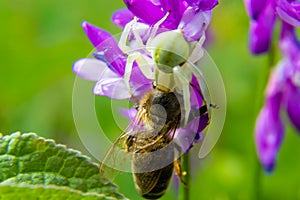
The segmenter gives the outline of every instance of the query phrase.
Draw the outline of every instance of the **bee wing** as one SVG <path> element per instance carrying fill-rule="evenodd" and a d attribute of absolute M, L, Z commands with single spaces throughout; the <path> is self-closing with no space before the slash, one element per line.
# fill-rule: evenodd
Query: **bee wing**
<path fill-rule="evenodd" d="M 100 172 L 101 176 L 103 176 L 109 179 L 109 180 L 113 180 L 117 175 L 120 171 L 128 171 L 130 168 L 130 156 L 126 150 L 124 146 L 126 141 L 126 139 L 128 136 L 127 132 L 123 132 L 114 142 L 106 154 L 103 161 L 102 162 L 100 168 Z"/>
<path fill-rule="evenodd" d="M 113 180 L 120 171 L 127 172 L 131 172 L 131 170 L 132 149 L 130 150 L 128 149 L 129 147 L 134 148 L 134 145 L 132 145 L 134 139 L 134 135 L 137 134 L 140 129 L 139 126 L 141 126 L 140 118 L 138 114 L 133 118 L 133 119 L 128 126 L 113 143 L 112 145 L 106 154 L 104 158 L 100 167 L 100 174 L 110 180 Z"/>

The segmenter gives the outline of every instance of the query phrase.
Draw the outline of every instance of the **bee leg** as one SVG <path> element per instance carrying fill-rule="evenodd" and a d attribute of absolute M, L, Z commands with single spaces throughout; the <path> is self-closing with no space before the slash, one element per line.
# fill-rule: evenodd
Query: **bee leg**
<path fill-rule="evenodd" d="M 183 70 L 181 67 L 175 67 L 173 70 L 174 76 L 174 80 L 177 88 L 181 89 L 181 90 L 183 94 L 183 101 L 185 114 L 184 118 L 184 122 L 183 126 L 185 127 L 187 124 L 190 112 L 190 87 L 189 89 L 190 84 L 190 80 L 187 76 L 187 75 Z"/>
<path fill-rule="evenodd" d="M 174 163 L 174 165 L 175 171 L 181 183 L 183 183 L 186 188 L 188 186 L 186 182 L 183 180 L 183 176 L 184 176 L 186 172 L 184 172 L 183 173 L 182 168 L 180 163 L 177 159 Z"/>
<path fill-rule="evenodd" d="M 126 24 L 126 25 L 120 37 L 120 39 L 118 44 L 119 48 L 125 53 L 128 54 L 133 50 L 126 44 L 127 42 L 127 40 L 131 30 L 132 30 L 132 26 L 136 23 L 137 19 L 135 17 L 133 20 Z"/>

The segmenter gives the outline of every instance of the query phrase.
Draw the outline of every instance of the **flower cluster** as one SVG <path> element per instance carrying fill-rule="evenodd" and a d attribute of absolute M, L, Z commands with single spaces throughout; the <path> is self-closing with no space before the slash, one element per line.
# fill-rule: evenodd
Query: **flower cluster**
<path fill-rule="evenodd" d="M 270 48 L 274 26 L 277 16 L 281 23 L 281 33 L 279 41 L 279 46 L 283 56 L 282 60 L 276 66 L 271 73 L 266 92 L 265 103 L 257 119 L 256 123 L 255 136 L 258 155 L 261 162 L 265 170 L 269 172 L 273 170 L 275 165 L 278 152 L 284 137 L 285 128 L 282 118 L 283 111 L 286 111 L 288 118 L 300 133 L 300 46 L 296 32 L 296 27 L 300 26 L 300 3 L 296 1 L 278 0 L 266 0 L 262 1 L 250 0 L 246 0 L 246 7 L 251 18 L 250 31 L 250 49 L 253 54 L 261 54 L 267 52 Z"/>
<path fill-rule="evenodd" d="M 267 52 L 269 49 L 271 44 L 276 18 L 278 18 L 282 21 L 291 25 L 295 27 L 300 26 L 300 3 L 294 0 L 244 0 L 247 12 L 251 19 L 250 24 L 250 49 L 253 54 L 261 54 Z"/>
<path fill-rule="evenodd" d="M 129 83 L 132 90 L 133 94 L 129 92 L 124 81 L 125 68 L 127 60 L 127 55 L 118 47 L 118 42 L 110 33 L 87 22 L 83 22 L 82 25 L 87 36 L 97 51 L 93 56 L 97 59 L 89 58 L 80 59 L 73 64 L 73 72 L 80 77 L 85 79 L 97 82 L 92 90 L 95 95 L 102 95 L 114 99 L 126 99 L 130 100 L 133 95 L 136 99 L 140 99 L 145 93 L 153 89 L 153 80 L 147 79 L 141 71 L 139 67 L 134 63 L 131 74 Z M 144 43 L 149 38 L 149 34 L 154 25 L 165 16 L 167 17 L 160 26 L 158 31 L 181 29 L 187 42 L 198 41 L 200 37 L 204 34 L 210 22 L 212 9 L 218 4 L 218 0 L 123 0 L 128 9 L 121 9 L 115 12 L 112 17 L 112 21 L 118 26 L 123 28 L 136 17 L 137 19 L 137 25 L 136 29 L 141 30 L 140 35 Z M 177 134 L 186 145 L 183 145 L 184 152 L 190 149 L 192 141 L 196 142 L 201 138 L 199 133 L 208 124 L 208 116 L 204 115 L 199 122 L 199 118 L 182 130 L 182 133 Z M 195 95 L 191 97 L 191 102 L 196 102 L 202 104 L 202 99 Z M 135 108 L 129 110 L 126 115 L 130 118 L 136 114 Z M 197 90 L 201 90 L 194 76 L 193 80 Z M 130 37 L 131 42 L 133 43 L 134 38 Z M 191 132 L 197 133 L 191 136 Z"/>
<path fill-rule="evenodd" d="M 198 40 L 206 29 L 210 21 L 213 8 L 218 4 L 217 0 L 151 0 L 124 0 L 125 3 L 128 9 L 122 9 L 118 11 L 113 15 L 112 19 L 115 24 L 123 28 L 124 28 L 127 23 L 132 20 L 134 16 L 137 16 L 140 22 L 142 27 L 146 27 L 146 30 L 150 26 L 154 24 L 165 16 L 168 11 L 170 13 L 166 20 L 162 23 L 161 27 L 169 30 L 180 29 L 182 30 L 187 40 Z"/>

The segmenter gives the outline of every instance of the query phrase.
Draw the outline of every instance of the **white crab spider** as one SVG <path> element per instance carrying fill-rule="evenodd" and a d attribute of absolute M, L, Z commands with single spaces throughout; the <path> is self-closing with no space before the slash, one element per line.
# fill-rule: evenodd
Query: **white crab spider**
<path fill-rule="evenodd" d="M 145 46 L 140 35 L 136 29 L 137 22 L 137 18 L 135 18 L 125 26 L 124 30 L 121 35 L 118 45 L 121 50 L 128 55 L 125 69 L 124 78 L 125 83 L 127 86 L 130 93 L 131 91 L 129 81 L 134 61 L 136 61 L 140 69 L 145 76 L 147 78 L 154 81 L 157 88 L 163 91 L 168 92 L 176 90 L 179 93 L 183 95 L 183 99 L 185 114 L 184 127 L 187 124 L 190 111 L 190 84 L 193 74 L 197 77 L 201 90 L 206 90 L 205 81 L 199 68 L 193 64 L 202 58 L 204 52 L 202 46 L 205 39 L 204 31 L 203 35 L 198 42 L 187 42 L 184 37 L 182 30 L 172 30 L 163 32 L 156 35 L 158 28 L 168 16 L 168 14 L 154 25 L 150 33 L 149 38 Z M 138 48 L 129 47 L 126 43 L 131 30 L 137 42 Z M 209 107 L 209 98 L 204 91 L 203 96 L 207 106 Z M 147 54 L 151 55 L 151 58 L 146 55 Z M 141 50 L 146 53 L 141 53 Z"/>

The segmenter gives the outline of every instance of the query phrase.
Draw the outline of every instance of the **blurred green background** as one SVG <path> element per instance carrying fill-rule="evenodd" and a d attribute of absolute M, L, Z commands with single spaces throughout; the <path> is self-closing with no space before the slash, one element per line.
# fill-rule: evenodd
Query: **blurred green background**
<path fill-rule="evenodd" d="M 114 34 L 120 33 L 120 29 L 112 24 L 110 20 L 111 15 L 116 9 L 124 7 L 122 0 L 105 1 L 101 0 L 77 1 L 66 0 L 62 1 L 56 0 L 48 1 L 0 0 L 0 18 L 1 22 L 0 41 L 1 70 L 0 75 L 0 132 L 7 134 L 17 131 L 26 132 L 35 132 L 42 136 L 55 139 L 58 143 L 62 143 L 89 154 L 80 141 L 74 123 L 72 113 L 72 93 L 75 76 L 72 71 L 73 62 L 88 55 L 92 48 L 81 27 L 81 22 L 85 20 L 98 26 Z M 247 48 L 249 20 L 244 9 L 242 1 L 223 0 L 214 10 L 211 26 L 213 41 L 207 49 L 222 73 L 226 89 L 228 106 L 226 122 L 223 132 L 216 146 L 209 156 L 193 166 L 192 182 L 190 186 L 192 199 L 215 199 L 219 200 L 238 199 L 300 199 L 300 175 L 299 171 L 300 163 L 300 142 L 297 134 L 287 121 L 286 136 L 278 157 L 278 164 L 274 172 L 269 175 L 264 173 L 258 164 L 254 147 L 253 125 L 259 110 L 263 102 L 263 94 L 267 76 L 266 71 L 268 63 L 267 56 L 253 57 L 249 52 Z M 111 138 L 115 137 L 121 132 L 113 120 L 110 110 L 110 100 L 104 97 L 96 97 L 96 107 L 101 126 L 108 133 L 112 133 Z M 131 199 L 140 199 L 135 191 L 130 174 L 121 174 L 116 178 L 116 182 L 120 187 L 119 191 Z M 176 195 L 173 185 L 162 199 L 176 199 Z"/>

